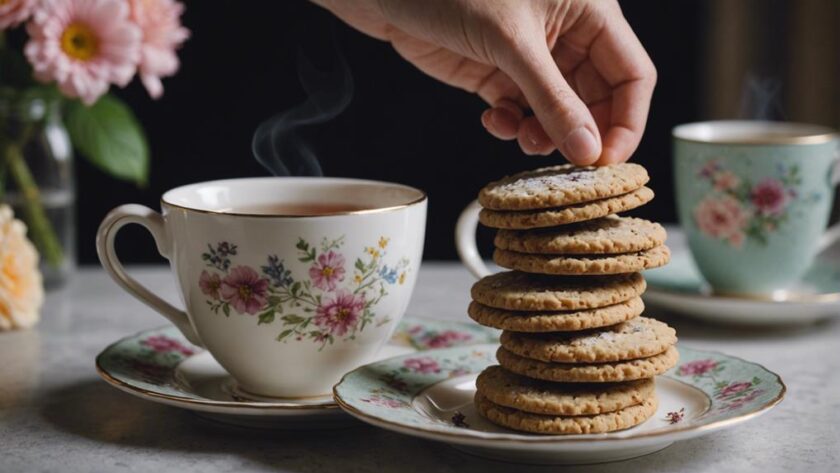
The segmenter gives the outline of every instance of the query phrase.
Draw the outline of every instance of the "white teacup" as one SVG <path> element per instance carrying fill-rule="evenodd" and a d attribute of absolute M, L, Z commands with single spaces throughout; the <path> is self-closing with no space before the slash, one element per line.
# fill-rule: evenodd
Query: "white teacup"
<path fill-rule="evenodd" d="M 306 397 L 326 394 L 344 373 L 370 361 L 392 333 L 406 310 L 420 265 L 424 239 L 427 199 L 422 191 L 398 184 L 341 178 L 248 178 L 206 182 L 179 187 L 166 192 L 161 199 L 162 214 L 137 204 L 120 205 L 105 217 L 97 234 L 97 248 L 102 265 L 120 286 L 170 320 L 193 343 L 205 347 L 238 382 L 242 390 L 258 395 L 281 397 Z M 133 222 L 144 226 L 153 234 L 159 253 L 169 260 L 187 311 L 174 307 L 129 277 L 115 254 L 114 239 L 120 227 Z"/>

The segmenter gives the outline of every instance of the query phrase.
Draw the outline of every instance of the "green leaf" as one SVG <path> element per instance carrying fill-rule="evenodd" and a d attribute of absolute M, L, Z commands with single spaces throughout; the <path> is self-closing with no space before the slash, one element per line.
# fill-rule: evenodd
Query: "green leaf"
<path fill-rule="evenodd" d="M 228 303 L 224 303 L 222 307 L 224 315 L 228 317 L 230 316 L 230 307 Z"/>
<path fill-rule="evenodd" d="M 290 289 L 291 292 L 293 296 L 297 296 L 300 290 L 301 285 L 300 281 L 293 283 Z"/>
<path fill-rule="evenodd" d="M 274 310 L 270 309 L 269 309 L 258 316 L 258 325 L 263 324 L 268 324 L 273 322 L 275 318 Z"/>
<path fill-rule="evenodd" d="M 357 259 L 355 262 L 355 268 L 359 270 L 360 271 L 364 272 L 365 268 L 364 264 L 361 259 L 357 258 Z"/>
<path fill-rule="evenodd" d="M 288 329 L 280 333 L 276 338 L 277 341 L 281 341 L 285 338 L 289 336 L 293 331 L 294 330 Z"/>
<path fill-rule="evenodd" d="M 278 296 L 269 296 L 268 301 L 269 305 L 275 306 L 279 305 L 283 303 L 282 297 Z"/>
<path fill-rule="evenodd" d="M 297 324 L 305 320 L 304 318 L 294 314 L 289 314 L 282 317 L 280 318 L 287 324 Z"/>
<path fill-rule="evenodd" d="M 132 181 L 144 186 L 148 179 L 149 156 L 148 146 L 141 126 L 128 106 L 110 94 L 102 97 L 94 104 L 88 107 L 78 101 L 69 102 L 66 119 L 68 130 L 74 145 L 90 162 L 116 178 Z"/>

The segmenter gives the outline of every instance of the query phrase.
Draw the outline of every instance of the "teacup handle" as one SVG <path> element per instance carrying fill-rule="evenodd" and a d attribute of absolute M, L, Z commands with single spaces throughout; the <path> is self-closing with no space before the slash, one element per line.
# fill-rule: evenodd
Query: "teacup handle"
<path fill-rule="evenodd" d="M 473 201 L 462 211 L 456 224 L 455 235 L 455 241 L 458 254 L 462 262 L 478 280 L 492 273 L 482 259 L 477 247 L 476 238 L 476 232 L 479 221 L 479 214 L 481 207 L 478 201 Z"/>
<path fill-rule="evenodd" d="M 97 233 L 96 242 L 97 251 L 101 264 L 114 281 L 127 292 L 139 300 L 157 311 L 175 325 L 188 340 L 195 345 L 202 346 L 199 338 L 193 329 L 186 312 L 173 306 L 143 286 L 127 274 L 116 253 L 114 244 L 116 235 L 123 226 L 130 224 L 138 224 L 146 228 L 153 236 L 159 253 L 165 258 L 169 257 L 169 244 L 164 220 L 160 214 L 149 208 L 138 204 L 127 204 L 118 207 L 109 212 L 100 225 Z"/>
<path fill-rule="evenodd" d="M 828 228 L 818 243 L 817 254 L 818 254 L 834 246 L 840 239 L 840 223 L 836 223 Z M 830 181 L 832 185 L 837 186 L 840 182 L 840 144 L 838 144 L 835 151 L 835 162 L 831 172 Z"/>

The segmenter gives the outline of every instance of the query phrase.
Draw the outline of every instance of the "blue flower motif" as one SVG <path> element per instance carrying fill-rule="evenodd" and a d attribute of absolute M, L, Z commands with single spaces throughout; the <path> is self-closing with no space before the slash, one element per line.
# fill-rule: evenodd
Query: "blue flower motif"
<path fill-rule="evenodd" d="M 390 284 L 394 284 L 397 279 L 397 268 L 390 268 L 390 270 L 386 264 L 380 269 L 379 274 L 384 280 Z"/>
<path fill-rule="evenodd" d="M 284 263 L 278 256 L 274 255 L 268 257 L 268 264 L 261 267 L 262 271 L 271 279 L 272 284 L 276 287 L 287 287 L 293 283 L 293 279 L 291 276 L 291 271 L 285 268 Z"/>

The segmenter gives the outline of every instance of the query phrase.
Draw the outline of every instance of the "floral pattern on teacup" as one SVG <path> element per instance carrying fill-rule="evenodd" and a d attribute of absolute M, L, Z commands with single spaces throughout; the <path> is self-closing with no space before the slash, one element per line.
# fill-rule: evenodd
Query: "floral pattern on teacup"
<path fill-rule="evenodd" d="M 267 255 L 266 263 L 258 268 L 234 263 L 232 258 L 238 255 L 237 245 L 224 241 L 209 246 L 202 258 L 207 267 L 200 275 L 198 285 L 211 311 L 229 316 L 233 313 L 255 317 L 258 325 L 271 324 L 278 321 L 282 330 L 276 338 L 280 342 L 310 340 L 320 345 L 320 349 L 339 340 L 345 341 L 352 340 L 370 324 L 381 326 L 393 320 L 388 314 L 377 315 L 374 309 L 388 293 L 388 286 L 405 284 L 410 265 L 408 258 L 402 258 L 391 264 L 385 264 L 387 249 L 390 239 L 383 236 L 372 246 L 366 247 L 350 269 L 342 248 L 345 240 L 343 236 L 331 240 L 325 237 L 319 245 L 312 244 L 301 238 L 297 241 L 298 261 L 310 264 L 306 277 L 296 278 L 277 255 Z"/>
<path fill-rule="evenodd" d="M 799 187 L 802 182 L 798 166 L 777 165 L 776 176 L 753 181 L 747 177 L 738 175 L 724 168 L 719 159 L 710 159 L 703 164 L 697 173 L 698 178 L 708 186 L 708 192 L 696 205 L 693 210 L 693 219 L 700 232 L 708 236 L 725 242 L 735 248 L 739 248 L 749 239 L 763 245 L 767 244 L 768 236 L 787 222 L 790 205 L 800 197 Z"/>

